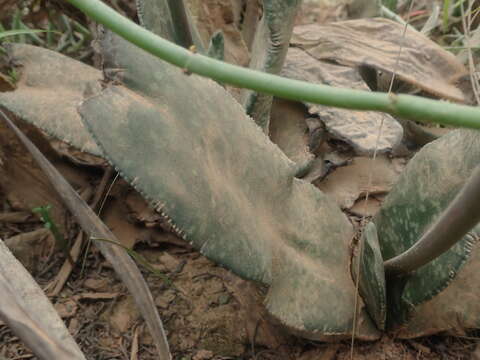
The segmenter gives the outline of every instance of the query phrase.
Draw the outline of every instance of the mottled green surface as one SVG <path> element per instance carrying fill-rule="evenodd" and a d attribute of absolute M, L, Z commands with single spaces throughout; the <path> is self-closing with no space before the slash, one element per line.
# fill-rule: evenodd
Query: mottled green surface
<path fill-rule="evenodd" d="M 377 227 L 383 258 L 387 260 L 405 251 L 415 243 L 455 197 L 478 163 L 480 156 L 480 132 L 472 130 L 456 130 L 425 146 L 410 162 L 374 220 Z M 470 237 L 467 236 L 446 253 L 420 269 L 409 277 L 394 307 L 388 309 L 393 323 L 400 323 L 405 321 L 416 306 L 430 299 L 445 288 L 468 258 L 472 246 Z"/>
<path fill-rule="evenodd" d="M 350 274 L 350 242 L 353 236 L 351 224 L 333 201 L 314 187 L 294 177 L 297 167 L 268 139 L 257 125 L 245 116 L 243 108 L 221 87 L 214 82 L 194 75 L 189 75 L 141 51 L 117 37 L 107 35 L 103 42 L 106 67 L 123 69 L 118 79 L 127 86 L 109 85 L 102 92 L 83 103 L 81 111 L 84 120 L 109 159 L 120 171 L 123 177 L 130 181 L 174 227 L 179 235 L 191 243 L 209 258 L 229 268 L 243 277 L 271 285 L 265 305 L 284 324 L 304 336 L 317 339 L 331 336 L 346 337 L 351 333 L 354 299 L 354 286 Z M 358 338 L 375 339 L 379 334 L 365 313 L 361 311 Z"/>
<path fill-rule="evenodd" d="M 301 0 L 263 0 L 263 15 L 261 20 L 257 27 L 252 48 L 252 55 L 250 64 L 250 68 L 274 74 L 278 74 L 281 70 L 287 53 L 296 15 L 301 4 Z M 269 95 L 253 92 L 249 90 L 245 90 L 243 94 L 244 104 L 247 111 L 265 132 L 268 132 L 270 114 L 273 98 Z"/>
<path fill-rule="evenodd" d="M 374 321 L 378 328 L 384 330 L 386 323 L 386 314 L 387 308 L 385 275 L 382 255 L 380 250 L 376 228 L 373 222 L 369 222 L 365 227 L 362 234 L 361 243 L 362 253 L 356 256 L 354 260 L 354 267 L 352 270 L 354 274 L 360 269 L 359 288 L 360 293 L 366 304 L 367 311 Z M 358 268 L 358 262 L 361 258 L 360 268 Z"/>
<path fill-rule="evenodd" d="M 168 0 L 137 0 L 137 10 L 139 19 L 142 26 L 156 34 L 161 36 L 169 41 L 176 42 L 177 38 L 168 2 Z"/>
<path fill-rule="evenodd" d="M 175 8 L 171 9 L 171 3 L 178 0 L 136 0 L 138 15 L 141 25 L 147 29 L 160 36 L 179 45 L 186 47 L 190 45 L 186 43 L 188 40 L 187 32 L 190 32 L 193 43 L 196 47 L 197 51 L 204 52 L 204 46 L 197 30 L 194 25 L 187 8 L 185 18 L 176 11 L 178 8 L 173 4 Z"/>
<path fill-rule="evenodd" d="M 12 62 L 19 66 L 18 72 L 21 74 L 15 91 L 0 92 L 0 105 L 13 113 L 18 117 L 40 128 L 49 134 L 66 142 L 77 148 L 95 155 L 101 155 L 100 150 L 84 127 L 76 108 L 78 104 L 89 92 L 98 91 L 101 87 L 99 81 L 102 77 L 101 71 L 53 51 L 42 48 L 24 44 L 6 44 L 8 55 Z"/>
<path fill-rule="evenodd" d="M 396 335 L 403 338 L 412 338 L 434 334 L 448 330 L 450 334 L 456 334 L 463 336 L 468 329 L 476 329 L 480 328 L 480 302 L 478 297 L 480 293 L 480 249 L 478 245 L 480 238 L 480 225 L 478 225 L 467 234 L 472 243 L 471 253 L 467 261 L 461 268 L 453 281 L 451 281 L 448 287 L 439 294 L 423 304 L 417 306 L 407 324 L 399 329 Z"/>
<path fill-rule="evenodd" d="M 213 34 L 210 40 L 209 46 L 208 48 L 207 55 L 215 59 L 219 60 L 224 61 L 225 45 L 224 37 L 222 31 L 220 30 Z"/>

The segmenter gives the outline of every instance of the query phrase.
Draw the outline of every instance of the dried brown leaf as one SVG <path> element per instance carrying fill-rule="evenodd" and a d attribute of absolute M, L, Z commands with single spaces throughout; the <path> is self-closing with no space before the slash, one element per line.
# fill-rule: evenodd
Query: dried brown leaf
<path fill-rule="evenodd" d="M 398 79 L 414 86 L 433 96 L 460 102 L 466 102 L 466 96 L 453 84 L 454 80 L 467 73 L 466 68 L 457 60 L 453 54 L 445 50 L 422 34 L 409 28 L 403 38 L 404 26 L 394 21 L 378 18 L 346 21 L 323 25 L 314 24 L 296 27 L 291 42 L 293 46 L 301 48 L 318 60 L 330 61 L 353 67 L 366 66 L 386 74 L 395 73 Z M 388 90 L 389 75 L 386 80 Z M 398 53 L 401 45 L 402 51 Z"/>
<path fill-rule="evenodd" d="M 357 200 L 368 192 L 372 195 L 388 193 L 395 182 L 399 174 L 395 169 L 391 161 L 387 158 L 382 156 L 376 158 L 372 165 L 372 159 L 363 157 L 354 158 L 350 165 L 338 168 L 323 181 L 317 185 L 322 191 L 334 197 L 339 205 L 344 209 L 348 209 L 352 207 Z"/>

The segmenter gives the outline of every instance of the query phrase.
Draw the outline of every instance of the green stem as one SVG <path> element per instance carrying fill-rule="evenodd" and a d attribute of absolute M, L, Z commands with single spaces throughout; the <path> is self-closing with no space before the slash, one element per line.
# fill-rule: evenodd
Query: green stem
<path fill-rule="evenodd" d="M 442 18 L 443 31 L 445 34 L 448 30 L 448 26 L 450 13 L 450 0 L 444 0 L 443 11 L 443 20 Z"/>
<path fill-rule="evenodd" d="M 454 104 L 408 95 L 393 95 L 341 88 L 337 88 L 325 85 L 317 85 L 260 72 L 225 63 L 199 54 L 195 54 L 185 49 L 159 37 L 117 13 L 99 0 L 66 0 L 90 17 L 132 43 L 163 60 L 196 74 L 211 78 L 219 82 L 270 94 L 281 98 L 349 109 L 379 111 L 416 121 L 429 122 L 480 129 L 480 109 L 474 107 Z"/>

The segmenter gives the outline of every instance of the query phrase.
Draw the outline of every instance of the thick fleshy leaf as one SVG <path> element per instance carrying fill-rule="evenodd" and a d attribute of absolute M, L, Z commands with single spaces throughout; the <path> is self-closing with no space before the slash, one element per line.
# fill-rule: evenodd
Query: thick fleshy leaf
<path fill-rule="evenodd" d="M 223 36 L 224 48 L 224 61 L 242 66 L 247 66 L 250 58 L 248 49 L 241 32 L 239 29 L 244 30 L 243 24 L 239 24 L 231 20 L 240 18 L 238 11 L 237 5 L 241 7 L 238 1 L 226 0 L 186 0 L 192 15 L 192 19 L 205 45 L 215 39 L 219 40 L 217 33 L 221 32 Z"/>
<path fill-rule="evenodd" d="M 361 240 L 362 244 L 362 253 L 358 254 L 354 259 L 354 275 L 358 270 L 360 274 L 359 280 L 355 275 L 356 281 L 359 281 L 359 290 L 365 302 L 367 310 L 379 329 L 385 330 L 387 308 L 386 291 L 385 274 L 382 255 L 380 249 L 376 228 L 373 222 L 369 222 L 365 227 L 363 231 Z M 361 261 L 359 268 L 358 261 Z"/>
<path fill-rule="evenodd" d="M 224 61 L 225 56 L 224 51 L 225 53 L 225 45 L 224 36 L 222 32 L 221 31 L 217 31 L 211 37 L 209 42 L 209 46 L 207 51 L 207 55 L 215 59 L 222 61 Z"/>
<path fill-rule="evenodd" d="M 333 201 L 310 184 L 294 178 L 297 168 L 263 133 L 244 113 L 243 108 L 215 82 L 193 75 L 188 75 L 142 51 L 118 37 L 107 35 L 103 42 L 106 66 L 124 69 L 119 79 L 129 88 L 113 84 L 84 102 L 80 108 L 83 119 L 110 160 L 127 180 L 135 186 L 172 225 L 179 235 L 190 242 L 205 255 L 244 277 L 271 285 L 265 306 L 285 325 L 307 337 L 319 339 L 331 336 L 345 337 L 351 334 L 355 292 L 350 273 L 350 257 L 349 248 L 353 233 L 351 224 Z M 363 309 L 360 314 L 359 338 L 376 339 L 378 332 Z"/>
<path fill-rule="evenodd" d="M 0 92 L 0 104 L 18 117 L 40 128 L 49 134 L 77 148 L 92 154 L 101 156 L 100 150 L 84 127 L 76 108 L 83 99 L 86 92 L 93 91 L 99 91 L 101 85 L 99 81 L 102 77 L 101 71 L 55 52 L 42 48 L 24 44 L 6 44 L 8 55 L 13 63 L 21 67 L 19 71 L 21 75 L 15 91 Z"/>
<path fill-rule="evenodd" d="M 167 0 L 152 1 L 148 0 L 137 0 L 137 10 L 139 19 L 142 26 L 156 34 L 172 42 L 176 41 L 175 30 L 173 21 Z"/>
<path fill-rule="evenodd" d="M 285 60 L 297 12 L 301 4 L 301 0 L 263 0 L 263 15 L 261 20 L 257 27 L 252 47 L 252 56 L 250 64 L 250 68 L 268 73 L 277 74 L 281 71 Z M 273 99 L 271 95 L 253 92 L 249 90 L 245 90 L 242 95 L 244 100 L 244 104 L 247 111 L 267 134 L 268 133 L 270 113 Z"/>
<path fill-rule="evenodd" d="M 430 300 L 416 307 L 406 326 L 401 327 L 396 333 L 398 337 L 407 338 L 411 338 L 429 335 L 441 332 L 448 331 L 452 334 L 457 333 L 464 336 L 465 330 L 480 328 L 480 303 L 477 296 L 480 292 L 480 283 L 479 279 L 480 267 L 480 248 L 477 243 L 480 239 L 480 226 L 476 226 L 467 236 L 472 243 L 476 243 L 469 258 L 463 267 L 457 271 L 458 273 L 445 290 Z"/>
<path fill-rule="evenodd" d="M 204 52 L 204 46 L 202 41 L 188 10 L 184 5 L 184 0 L 137 0 L 137 9 L 139 18 L 142 26 L 156 34 L 180 45 L 188 48 L 193 43 L 198 51 Z"/>
<path fill-rule="evenodd" d="M 422 235 L 445 209 L 462 187 L 478 163 L 480 155 L 480 132 L 472 130 L 455 130 L 424 147 L 409 163 L 383 205 L 375 219 L 383 258 L 387 260 L 405 251 L 418 241 Z M 472 247 L 476 246 L 473 237 L 467 235 L 447 252 L 410 275 L 402 288 L 397 288 L 397 298 L 389 311 L 392 323 L 404 323 L 410 315 L 418 310 L 418 306 L 433 298 L 435 300 L 443 296 L 444 290 L 451 283 L 467 281 L 455 278 L 460 268 L 464 265 L 470 255 Z M 477 316 L 478 312 L 469 314 L 466 311 L 472 299 L 459 296 L 457 301 L 466 305 L 457 315 L 461 317 Z M 447 306 L 441 312 L 451 313 L 452 309 Z M 417 328 L 417 334 L 430 330 Z M 468 281 L 475 282 L 474 276 Z M 458 284 L 460 288 L 468 284 Z"/>

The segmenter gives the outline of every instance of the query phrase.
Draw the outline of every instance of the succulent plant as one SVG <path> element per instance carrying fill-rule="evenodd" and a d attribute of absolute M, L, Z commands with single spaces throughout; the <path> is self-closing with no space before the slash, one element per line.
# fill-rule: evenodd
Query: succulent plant
<path fill-rule="evenodd" d="M 90 97 L 79 107 L 82 118 L 107 158 L 117 167 L 123 177 L 131 182 L 172 225 L 178 235 L 191 243 L 205 255 L 242 276 L 271 286 L 266 301 L 267 308 L 286 325 L 313 338 L 330 335 L 347 336 L 352 328 L 352 309 L 355 299 L 354 284 L 349 274 L 350 251 L 349 247 L 353 234 L 352 226 L 334 202 L 311 185 L 295 178 L 300 168 L 285 156 L 244 112 L 243 108 L 219 85 L 210 80 L 187 74 L 137 49 L 122 39 L 107 32 L 102 40 L 104 66 L 122 70 L 113 82 L 96 95 Z M 377 338 L 378 332 L 362 311 L 363 323 L 358 336 L 368 339 Z M 313 305 L 317 308 L 314 314 L 309 310 Z"/>
<path fill-rule="evenodd" d="M 263 16 L 257 28 L 253 41 L 250 67 L 257 70 L 275 74 L 280 73 L 284 63 L 293 29 L 295 19 L 298 10 L 301 4 L 301 0 L 263 0 Z M 244 105 L 248 114 L 254 118 L 257 123 L 268 134 L 270 114 L 273 99 L 272 95 L 262 94 L 246 90 L 242 94 Z"/>
<path fill-rule="evenodd" d="M 310 339 L 341 339 L 355 334 L 359 339 L 372 340 L 379 338 L 382 330 L 396 330 L 406 324 L 399 332 L 400 336 L 416 336 L 457 327 L 478 327 L 478 310 L 473 296 L 453 301 L 452 296 L 460 290 L 472 295 L 479 286 L 475 281 L 477 228 L 444 254 L 412 274 L 400 279 L 385 278 L 384 261 L 409 249 L 435 221 L 466 182 L 476 165 L 480 149 L 479 132 L 458 130 L 427 145 L 413 158 L 376 218 L 365 228 L 363 252 L 352 259 L 353 226 L 332 199 L 312 185 L 297 178 L 305 171 L 305 164 L 292 162 L 265 134 L 271 99 L 260 106 L 259 99 L 248 101 L 260 109 L 255 121 L 246 114 L 244 108 L 218 83 L 195 75 L 191 75 L 156 58 L 106 30 L 99 40 L 103 62 L 103 72 L 47 50 L 25 45 L 9 45 L 7 49 L 12 62 L 23 69 L 16 91 L 0 93 L 0 105 L 51 134 L 77 147 L 108 159 L 126 180 L 132 184 L 171 225 L 177 235 L 189 242 L 203 254 L 241 276 L 270 286 L 264 303 L 271 314 L 292 331 Z M 300 2 L 290 0 L 264 1 L 265 15 L 254 40 L 265 44 L 275 38 L 280 19 L 287 19 L 289 30 L 280 36 L 278 58 L 274 58 L 271 51 L 261 54 L 254 51 L 253 59 L 262 59 L 260 70 L 279 72 L 284 60 L 293 13 Z M 175 20 L 170 1 L 146 1 L 139 2 L 140 18 L 146 27 L 160 35 L 187 46 L 196 42 L 195 30 L 187 14 L 182 14 L 190 37 L 174 26 Z M 355 280 L 360 276 L 359 314 L 354 314 L 356 299 Z M 55 92 L 64 95 L 67 101 L 53 101 L 47 97 Z M 457 323 L 448 322 L 452 311 L 456 315 Z M 430 316 L 432 307 L 437 311 L 435 318 Z"/>
<path fill-rule="evenodd" d="M 398 255 L 412 247 L 435 222 L 464 186 L 467 180 L 477 166 L 480 153 L 480 132 L 471 130 L 455 130 L 422 148 L 410 162 L 374 220 L 383 257 L 386 260 Z M 449 250 L 426 265 L 411 273 L 402 280 L 392 280 L 389 297 L 388 319 L 392 328 L 402 327 L 400 335 L 410 337 L 432 333 L 454 328 L 476 328 L 479 323 L 476 298 L 469 295 L 476 292 L 479 286 L 478 277 L 471 276 L 467 279 L 465 275 L 478 265 L 477 251 L 480 227 L 476 226 Z M 436 311 L 434 316 L 430 316 L 432 311 Z"/>

